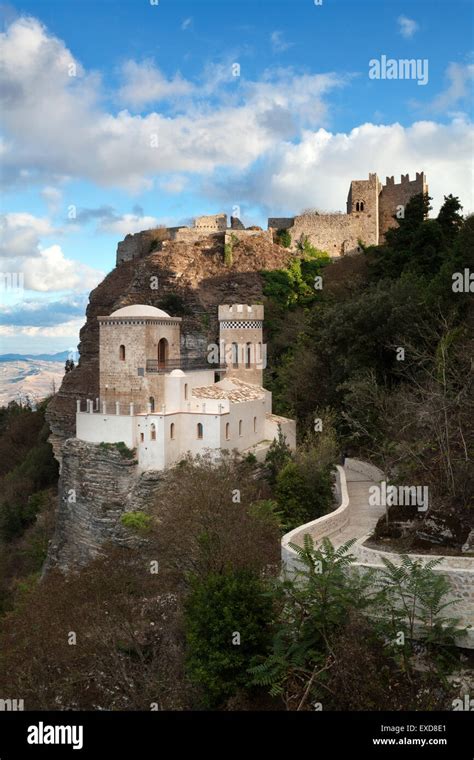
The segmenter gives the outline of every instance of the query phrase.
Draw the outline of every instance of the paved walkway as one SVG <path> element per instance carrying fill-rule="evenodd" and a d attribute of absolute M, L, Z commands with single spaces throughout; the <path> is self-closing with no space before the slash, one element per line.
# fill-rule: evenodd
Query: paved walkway
<path fill-rule="evenodd" d="M 339 545 L 352 538 L 362 538 L 373 531 L 380 516 L 386 512 L 383 506 L 378 507 L 369 505 L 369 489 L 371 485 L 376 485 L 375 481 L 367 480 L 367 476 L 361 474 L 351 469 L 347 465 L 343 468 L 346 476 L 347 487 L 349 499 L 349 523 L 340 531 L 331 536 L 331 540 L 334 545 Z"/>

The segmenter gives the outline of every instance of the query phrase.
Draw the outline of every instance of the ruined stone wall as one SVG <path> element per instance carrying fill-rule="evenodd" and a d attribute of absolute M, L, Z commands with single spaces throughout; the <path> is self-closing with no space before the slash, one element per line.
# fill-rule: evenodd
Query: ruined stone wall
<path fill-rule="evenodd" d="M 170 238 L 169 230 L 163 227 L 158 227 L 153 229 L 144 231 L 134 234 L 129 234 L 117 245 L 116 262 L 117 265 L 140 258 L 147 255 L 154 249 L 158 249 L 162 241 Z"/>
<path fill-rule="evenodd" d="M 364 212 L 357 214 L 318 214 L 310 213 L 295 217 L 294 224 L 289 230 L 292 240 L 293 248 L 302 237 L 307 237 L 310 243 L 318 249 L 327 252 L 332 258 L 360 252 L 359 239 L 367 245 L 376 243 L 376 220 L 373 214 Z"/>
<path fill-rule="evenodd" d="M 409 174 L 401 175 L 401 182 L 396 184 L 393 176 L 386 178 L 386 183 L 383 187 L 379 199 L 379 220 L 380 242 L 383 242 L 385 233 L 388 229 L 397 225 L 397 222 L 393 218 L 397 211 L 397 207 L 405 207 L 409 200 L 415 195 L 421 193 L 428 193 L 428 187 L 425 176 L 423 172 L 417 173 L 414 180 L 409 180 Z"/>
<path fill-rule="evenodd" d="M 221 212 L 220 214 L 196 217 L 194 220 L 194 228 L 209 232 L 216 231 L 224 231 L 227 227 L 227 215 Z"/>

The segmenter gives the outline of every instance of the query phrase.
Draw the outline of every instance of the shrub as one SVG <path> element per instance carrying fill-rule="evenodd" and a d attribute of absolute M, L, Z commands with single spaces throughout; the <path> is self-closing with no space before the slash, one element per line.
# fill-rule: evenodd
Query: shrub
<path fill-rule="evenodd" d="M 121 516 L 121 523 L 127 528 L 140 533 L 149 533 L 151 526 L 151 517 L 142 512 L 127 512 Z"/>
<path fill-rule="evenodd" d="M 264 595 L 265 588 L 257 575 L 247 570 L 239 570 L 222 574 L 211 573 L 203 579 L 193 578 L 190 593 L 185 604 L 185 619 L 187 650 L 187 670 L 191 681 L 203 690 L 202 699 L 205 705 L 212 707 L 218 706 L 239 690 L 250 686 L 250 677 L 247 671 L 249 664 L 257 654 L 264 655 L 269 644 L 269 626 L 272 615 L 272 604 L 270 599 Z"/>

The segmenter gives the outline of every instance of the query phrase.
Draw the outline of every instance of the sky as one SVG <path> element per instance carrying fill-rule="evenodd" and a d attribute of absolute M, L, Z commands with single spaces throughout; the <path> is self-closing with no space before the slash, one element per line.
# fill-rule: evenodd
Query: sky
<path fill-rule="evenodd" d="M 67 0 L 26 0 L 1 6 L 0 65 L 0 162 L 2 187 L 0 229 L 0 353 L 50 353 L 76 347 L 89 293 L 115 265 L 116 244 L 128 234 L 159 225 L 186 224 L 196 215 L 225 212 L 266 228 L 267 216 L 290 216 L 310 207 L 329 212 L 344 209 L 350 181 L 376 171 L 380 178 L 426 172 L 435 215 L 446 194 L 458 195 L 466 213 L 474 211 L 472 191 L 474 45 L 472 0 L 357 0 Z M 397 61 L 414 58 L 417 67 L 407 78 Z"/>

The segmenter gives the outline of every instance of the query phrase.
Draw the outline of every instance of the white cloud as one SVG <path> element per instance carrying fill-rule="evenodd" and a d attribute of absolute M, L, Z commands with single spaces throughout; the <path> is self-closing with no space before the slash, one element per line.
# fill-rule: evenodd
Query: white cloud
<path fill-rule="evenodd" d="M 191 94 L 193 90 L 193 85 L 187 81 L 178 73 L 171 79 L 167 79 L 150 59 L 139 64 L 131 59 L 123 64 L 122 71 L 124 82 L 118 93 L 120 101 L 135 108 L 140 108 L 150 103 L 155 103 L 180 97 Z"/>
<path fill-rule="evenodd" d="M 22 212 L 20 213 L 10 213 L 0 216 L 0 256 L 2 259 L 7 258 L 11 259 L 16 258 L 20 259 L 33 256 L 38 254 L 38 245 L 40 236 L 49 235 L 54 231 L 48 219 L 41 217 L 37 217 L 28 213 Z"/>
<path fill-rule="evenodd" d="M 474 64 L 467 64 L 465 65 L 451 62 L 447 68 L 445 77 L 448 83 L 446 89 L 440 93 L 434 99 L 427 107 L 434 111 L 443 111 L 451 109 L 456 106 L 459 102 L 465 98 L 472 98 L 472 83 L 474 80 Z"/>
<path fill-rule="evenodd" d="M 381 180 L 393 175 L 400 181 L 399 175 L 409 173 L 413 179 L 417 171 L 424 171 L 427 177 L 435 214 L 443 201 L 443 195 L 451 192 L 459 196 L 466 212 L 474 210 L 472 172 L 471 168 L 473 125 L 461 117 L 446 125 L 430 121 L 420 121 L 407 128 L 399 124 L 383 126 L 366 123 L 346 133 L 332 133 L 323 129 L 315 131 L 306 130 L 298 144 L 283 141 L 258 165 L 258 170 L 251 169 L 221 183 L 219 197 L 227 202 L 244 202 L 258 205 L 271 215 L 297 213 L 308 207 L 316 207 L 323 211 L 345 210 L 345 203 L 350 180 L 367 178 L 369 171 L 377 172 Z"/>
<path fill-rule="evenodd" d="M 399 33 L 406 39 L 412 38 L 419 27 L 418 23 L 414 20 L 407 17 L 403 15 L 400 15 L 397 20 L 399 27 Z"/>
<path fill-rule="evenodd" d="M 37 291 L 87 290 L 95 287 L 103 277 L 103 273 L 79 262 L 65 257 L 60 246 L 56 244 L 42 249 L 40 242 L 41 237 L 56 233 L 47 219 L 21 212 L 3 215 L 0 219 L 1 238 L 0 249 L 0 267 L 2 272 L 23 273 L 25 288 Z"/>
<path fill-rule="evenodd" d="M 275 30 L 271 33 L 270 38 L 273 51 L 277 53 L 284 52 L 292 47 L 293 43 L 286 41 L 282 31 Z"/>
<path fill-rule="evenodd" d="M 116 233 L 122 236 L 153 228 L 159 224 L 159 220 L 152 216 L 145 216 L 134 214 L 125 214 L 115 219 L 107 219 L 102 221 L 99 225 L 99 231 L 110 233 Z"/>
<path fill-rule="evenodd" d="M 169 81 L 151 63 L 126 65 L 127 77 L 121 92 L 140 104 L 149 99 L 170 98 L 181 92 L 186 111 L 172 116 L 152 112 L 144 116 L 131 114 L 125 109 L 116 114 L 106 112 L 100 105 L 101 90 L 98 75 L 86 75 L 77 63 L 77 77 L 69 77 L 68 70 L 74 59 L 62 42 L 53 37 L 35 19 L 19 18 L 1 37 L 0 69 L 6 134 L 3 163 L 5 181 L 27 184 L 39 179 L 52 186 L 65 177 L 78 177 L 105 186 L 117 186 L 135 192 L 151 188 L 153 175 L 186 172 L 213 172 L 217 167 L 247 166 L 277 144 L 283 134 L 277 123 L 282 122 L 284 137 L 295 136 L 301 123 L 313 126 L 324 124 L 328 114 L 324 96 L 331 90 L 344 84 L 344 79 L 333 74 L 298 75 L 282 69 L 261 82 L 236 81 L 229 65 L 225 71 L 214 71 L 196 92 L 178 75 Z M 210 86 L 223 87 L 225 80 L 227 89 L 219 102 L 207 100 L 203 95 L 210 94 Z M 31 126 L 35 124 L 35 139 L 31 140 Z M 287 132 L 294 123 L 292 136 Z M 189 91 L 189 100 L 183 95 Z"/>
<path fill-rule="evenodd" d="M 191 27 L 193 19 L 191 18 L 193 17 L 189 17 L 185 19 L 184 19 L 182 23 L 181 28 L 183 31 L 186 30 Z"/>
<path fill-rule="evenodd" d="M 95 288 L 105 274 L 86 265 L 71 259 L 66 259 L 60 246 L 55 244 L 39 251 L 39 256 L 23 261 L 23 269 L 25 280 L 25 288 L 36 291 L 45 292 L 69 290 L 89 290 Z"/>

